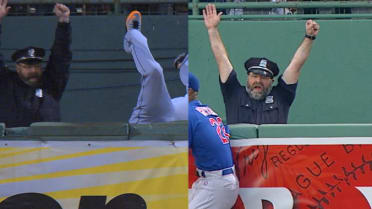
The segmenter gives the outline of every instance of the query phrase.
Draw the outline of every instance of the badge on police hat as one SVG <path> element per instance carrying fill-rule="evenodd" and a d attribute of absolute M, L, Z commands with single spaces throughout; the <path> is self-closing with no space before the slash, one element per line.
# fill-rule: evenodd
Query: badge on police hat
<path fill-rule="evenodd" d="M 267 68 L 267 60 L 264 59 L 263 58 L 260 62 L 259 66 L 265 68 Z"/>
<path fill-rule="evenodd" d="M 45 55 L 45 50 L 41 48 L 31 46 L 23 49 L 18 50 L 13 53 L 11 57 L 13 61 L 17 63 L 28 60 L 33 60 L 42 61 L 42 60 Z"/>
<path fill-rule="evenodd" d="M 265 103 L 268 104 L 274 103 L 273 96 L 267 96 L 265 100 Z"/>
<path fill-rule="evenodd" d="M 29 57 L 35 57 L 35 50 L 36 49 L 32 48 L 28 50 L 28 53 Z"/>
<path fill-rule="evenodd" d="M 276 63 L 264 57 L 258 58 L 260 57 L 250 57 L 244 64 L 245 68 L 248 71 L 246 72 L 251 72 L 256 69 L 259 70 L 268 72 L 262 75 L 273 77 L 272 78 L 278 75 L 279 71 L 279 69 Z"/>

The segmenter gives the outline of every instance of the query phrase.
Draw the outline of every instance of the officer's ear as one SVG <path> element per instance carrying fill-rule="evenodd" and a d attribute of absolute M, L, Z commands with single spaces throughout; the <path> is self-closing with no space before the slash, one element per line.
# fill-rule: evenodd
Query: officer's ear
<path fill-rule="evenodd" d="M 21 70 L 21 68 L 19 64 L 17 63 L 16 62 L 15 69 L 17 70 L 15 70 L 18 74 Z"/>
<path fill-rule="evenodd" d="M 188 88 L 188 93 L 189 95 L 193 93 L 193 90 L 190 88 Z"/>

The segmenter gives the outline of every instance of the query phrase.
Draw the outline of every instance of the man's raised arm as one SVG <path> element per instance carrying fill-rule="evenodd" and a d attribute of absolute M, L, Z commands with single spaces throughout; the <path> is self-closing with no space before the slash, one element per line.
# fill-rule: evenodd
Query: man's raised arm
<path fill-rule="evenodd" d="M 284 81 L 288 84 L 292 84 L 297 83 L 298 79 L 300 75 L 300 71 L 303 65 L 307 59 L 310 53 L 312 46 L 312 44 L 319 31 L 319 26 L 315 21 L 311 20 L 307 20 L 306 25 L 306 32 L 305 37 L 301 44 L 295 53 L 290 63 L 284 72 L 282 77 Z"/>
<path fill-rule="evenodd" d="M 9 0 L 0 0 L 0 36 L 1 38 L 2 28 L 1 23 L 3 18 L 7 15 L 11 7 L 7 6 L 7 1 Z M 3 60 L 3 56 L 0 52 L 0 72 L 5 67 L 4 58 Z M 1 39 L 0 41 L 0 46 L 1 44 Z"/>
<path fill-rule="evenodd" d="M 0 24 L 1 24 L 2 19 L 7 15 L 11 7 L 7 6 L 7 4 L 8 0 L 0 0 Z"/>
<path fill-rule="evenodd" d="M 222 41 L 218 30 L 218 26 L 222 12 L 221 12 L 217 14 L 216 7 L 212 4 L 208 4 L 204 10 L 203 8 L 203 14 L 205 26 L 207 28 L 210 42 L 212 51 L 215 57 L 217 63 L 221 81 L 224 83 L 226 82 L 233 68 L 231 63 L 228 57 L 226 50 Z"/>
<path fill-rule="evenodd" d="M 55 34 L 55 39 L 52 47 L 51 52 L 46 69 L 44 75 L 48 78 L 47 80 L 50 88 L 53 89 L 54 97 L 60 99 L 67 83 L 69 78 L 69 70 L 72 59 L 72 53 L 70 48 L 71 44 L 71 31 L 70 16 L 70 12 L 69 8 L 65 5 L 57 3 L 54 8 L 54 12 L 58 20 L 58 22 Z"/>

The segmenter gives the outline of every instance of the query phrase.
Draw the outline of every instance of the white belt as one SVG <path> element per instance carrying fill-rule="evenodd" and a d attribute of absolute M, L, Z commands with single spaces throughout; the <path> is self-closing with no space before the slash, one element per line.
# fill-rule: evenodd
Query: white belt
<path fill-rule="evenodd" d="M 236 173 L 235 172 L 235 167 L 233 166 L 231 167 L 219 170 L 211 171 L 205 171 L 197 168 L 197 170 L 196 168 L 197 176 L 202 177 L 207 177 L 218 176 L 222 176 L 232 174 Z"/>

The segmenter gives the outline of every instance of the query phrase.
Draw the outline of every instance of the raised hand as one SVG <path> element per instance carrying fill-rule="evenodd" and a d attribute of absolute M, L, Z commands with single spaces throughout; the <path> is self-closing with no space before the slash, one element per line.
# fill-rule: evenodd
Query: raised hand
<path fill-rule="evenodd" d="M 306 21 L 306 34 L 312 36 L 317 36 L 318 33 L 320 28 L 319 24 L 317 22 L 310 19 Z"/>
<path fill-rule="evenodd" d="M 58 18 L 59 23 L 60 22 L 64 22 L 68 23 L 69 22 L 70 10 L 68 7 L 62 4 L 58 3 L 57 2 L 53 10 L 55 14 Z"/>
<path fill-rule="evenodd" d="M 2 19 L 2 18 L 6 16 L 8 13 L 11 7 L 7 6 L 7 4 L 8 0 L 0 0 L 0 23 Z"/>
<path fill-rule="evenodd" d="M 221 12 L 217 14 L 216 8 L 214 4 L 207 4 L 205 9 L 203 9 L 203 14 L 205 26 L 207 29 L 216 28 L 218 25 L 220 21 L 220 18 L 222 14 L 222 12 Z"/>

